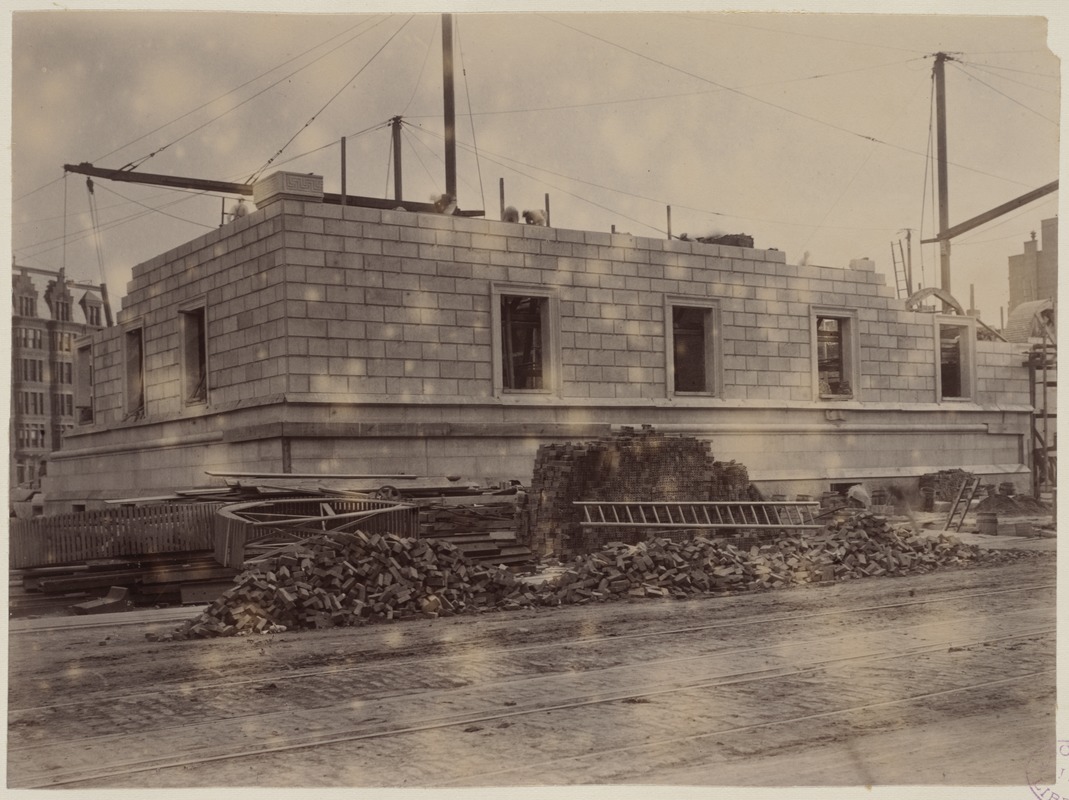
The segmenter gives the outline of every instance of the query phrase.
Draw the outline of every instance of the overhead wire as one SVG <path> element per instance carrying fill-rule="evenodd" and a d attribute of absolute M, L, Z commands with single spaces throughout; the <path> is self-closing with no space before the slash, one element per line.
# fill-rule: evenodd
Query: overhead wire
<path fill-rule="evenodd" d="M 823 229 L 824 223 L 856 180 L 861 171 L 869 162 L 876 148 L 870 145 L 864 158 L 842 188 L 834 201 L 828 205 L 823 216 L 807 237 L 801 249 L 805 251 L 816 234 Z M 922 85 L 902 104 L 902 109 L 914 100 Z M 900 111 L 893 115 L 887 126 L 888 130 L 893 125 Z"/>
<path fill-rule="evenodd" d="M 816 39 L 848 44 L 864 48 L 868 50 L 876 48 L 903 52 L 918 53 L 918 49 L 882 44 L 870 43 L 818 34 L 813 34 L 770 28 L 748 24 L 739 23 L 735 18 L 741 15 L 734 15 L 730 21 L 726 19 L 727 14 L 688 14 L 682 15 L 676 14 L 689 22 L 700 21 L 709 22 L 714 24 L 768 32 L 780 35 Z"/>
<path fill-rule="evenodd" d="M 1061 94 L 1059 87 L 1050 88 L 1039 86 L 999 74 L 993 70 L 990 66 L 977 62 L 958 59 L 957 63 L 961 65 L 971 67 L 1001 80 L 1009 82 L 1036 91 L 1057 96 Z M 1018 69 L 1013 72 L 1020 72 Z M 1037 74 L 1028 72 L 1027 74 Z M 1048 78 L 1053 76 L 1043 76 Z"/>
<path fill-rule="evenodd" d="M 166 212 L 159 208 L 150 206 L 132 198 L 126 196 L 121 193 L 103 186 L 99 186 L 102 190 L 119 197 L 128 202 L 146 209 L 152 212 L 158 213 L 176 220 L 214 230 L 216 226 L 203 223 Z"/>
<path fill-rule="evenodd" d="M 670 201 L 663 198 L 656 198 L 619 188 L 579 178 L 573 175 L 559 172 L 494 152 L 483 149 L 482 153 L 488 160 L 505 167 L 520 175 L 539 181 L 555 188 L 556 185 L 509 165 L 515 164 L 576 183 L 608 191 L 635 199 L 649 202 L 664 206 Z M 718 216 L 750 222 L 764 222 L 797 227 L 811 227 L 812 223 L 773 219 L 722 211 L 706 209 L 673 202 L 671 204 L 674 209 L 684 209 L 707 215 Z M 823 227 L 841 230 L 885 230 L 884 226 L 875 227 L 839 226 L 832 225 Z M 406 122 L 405 124 L 422 133 L 440 139 L 445 139 L 442 135 L 435 132 Z M 459 140 L 457 146 L 470 151 L 470 146 Z M 615 209 L 605 208 L 617 214 Z"/>
<path fill-rule="evenodd" d="M 854 131 L 844 127 L 755 96 L 676 66 L 667 63 L 605 38 L 544 15 L 539 15 L 556 24 L 610 46 L 627 52 L 637 57 L 687 76 L 713 85 L 757 103 L 765 105 L 820 125 L 869 141 L 878 143 L 894 149 L 922 156 L 926 155 L 907 147 L 882 140 L 876 137 Z M 1028 185 L 1021 181 L 953 162 L 955 167 L 1018 185 Z"/>
<path fill-rule="evenodd" d="M 402 120 L 402 125 L 401 130 L 404 138 L 410 142 L 410 146 L 412 153 L 420 164 L 427 176 L 433 184 L 437 185 L 438 181 L 427 167 L 416 148 L 413 145 L 411 140 L 415 139 L 409 131 L 409 126 L 404 125 Z M 420 142 L 417 138 L 416 142 L 426 147 L 425 143 Z"/>
<path fill-rule="evenodd" d="M 484 156 L 488 160 L 498 164 L 522 176 L 539 182 L 580 201 L 622 217 L 632 222 L 649 228 L 661 234 L 666 234 L 666 230 L 658 228 L 642 220 L 629 216 L 609 206 L 599 203 L 581 195 L 570 191 L 558 185 L 549 182 L 507 164 L 504 159 L 499 161 L 484 151 Z M 428 135 L 438 136 L 436 133 L 420 128 L 412 128 Z M 471 149 L 466 143 L 457 142 L 458 146 L 467 149 Z"/>
<path fill-rule="evenodd" d="M 414 15 L 410 15 L 405 21 L 387 40 L 351 77 L 347 79 L 319 110 L 315 112 L 294 135 L 245 182 L 252 183 L 303 131 L 307 129 L 322 112 L 354 81 L 400 33 L 409 23 Z"/>
<path fill-rule="evenodd" d="M 459 19 L 455 22 L 456 35 L 462 70 L 462 74 L 465 93 L 465 100 L 468 111 L 469 124 L 471 131 L 477 171 L 478 185 L 480 189 L 480 205 L 486 209 L 485 194 L 483 182 L 474 121 L 472 114 L 469 85 L 467 78 L 467 66 L 464 59 L 463 46 L 460 35 Z"/>
<path fill-rule="evenodd" d="M 338 38 L 362 26 L 371 25 L 369 29 L 358 34 L 337 45 L 310 62 L 284 76 L 235 106 L 141 158 L 125 165 L 122 169 L 134 169 L 145 161 L 192 134 L 249 102 L 279 84 L 320 61 L 324 58 L 387 21 L 388 17 L 384 17 L 372 25 L 370 20 L 363 20 L 347 29 L 286 60 L 257 76 L 154 129 L 95 159 L 97 161 L 112 155 L 231 94 L 249 85 Z M 61 176 L 14 199 L 16 202 L 53 185 L 66 177 L 67 172 Z M 288 160 L 280 163 L 290 163 Z"/>
<path fill-rule="evenodd" d="M 96 208 L 95 200 L 94 185 L 91 177 L 87 177 L 86 182 L 88 192 L 90 216 L 92 221 L 93 237 L 97 259 L 99 272 L 102 284 L 106 283 L 105 274 L 105 262 L 103 250 L 103 242 L 99 230 L 99 219 Z"/>
<path fill-rule="evenodd" d="M 539 113 L 547 111 L 580 110 L 618 105 L 709 95 L 724 92 L 725 88 L 716 88 L 610 100 L 548 106 L 480 111 L 471 111 L 472 116 L 490 116 L 526 113 Z M 867 67 L 828 73 L 823 73 L 787 79 L 748 84 L 735 88 L 750 89 L 820 79 L 893 66 L 898 66 L 924 60 L 921 56 L 913 59 L 891 62 Z M 439 114 L 422 114 L 420 115 L 407 115 L 408 119 L 437 118 Z"/>
<path fill-rule="evenodd" d="M 966 68 L 955 62 L 951 62 L 955 68 L 964 74 L 969 79 L 977 82 L 1024 109 L 1029 111 L 1039 117 L 1057 126 L 1061 122 L 1051 118 L 1019 101 L 972 74 Z"/>
<path fill-rule="evenodd" d="M 329 50 L 309 63 L 283 76 L 239 103 L 171 141 L 145 156 L 126 165 L 123 169 L 134 170 L 146 161 L 193 134 L 198 132 L 257 98 L 276 86 L 335 52 L 357 38 L 369 32 L 385 22 L 389 18 L 385 18 L 359 34 Z"/>
<path fill-rule="evenodd" d="M 929 168 L 931 164 L 931 154 L 934 131 L 935 86 L 933 77 L 930 92 L 928 131 L 926 147 L 927 151 L 925 161 L 924 177 L 922 182 L 919 232 L 923 239 L 925 206 L 926 206 L 929 176 Z M 918 246 L 920 260 L 922 287 L 926 284 L 925 273 L 924 246 Z"/>
<path fill-rule="evenodd" d="M 412 93 L 399 116 L 405 116 L 417 94 L 431 53 L 433 48 L 434 36 L 431 34 L 428 38 L 423 60 L 419 73 L 413 87 Z"/>

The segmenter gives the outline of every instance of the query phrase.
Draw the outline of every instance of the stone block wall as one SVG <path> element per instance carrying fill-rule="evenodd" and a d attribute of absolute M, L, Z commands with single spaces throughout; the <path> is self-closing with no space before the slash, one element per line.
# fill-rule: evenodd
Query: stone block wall
<path fill-rule="evenodd" d="M 644 424 L 713 442 L 718 456 L 747 464 L 754 480 L 789 493 L 821 494 L 828 481 L 883 476 L 906 478 L 946 467 L 961 467 L 987 475 L 1027 474 L 1028 380 L 1017 345 L 975 342 L 975 391 L 967 400 L 937 400 L 936 322 L 932 315 L 907 311 L 868 260 L 843 268 L 787 264 L 784 252 L 323 203 L 314 177 L 281 175 L 256 211 L 134 268 L 117 326 L 94 334 L 95 419 L 69 433 L 51 468 L 54 493 L 66 492 L 80 469 L 99 469 L 150 493 L 203 483 L 192 454 L 219 468 L 349 472 L 404 471 L 417 474 L 529 479 L 539 445 L 577 440 L 585 429 Z M 502 293 L 545 297 L 549 305 L 548 360 L 555 379 L 546 391 L 503 391 L 495 304 Z M 714 321 L 713 392 L 676 394 L 670 385 L 671 304 L 708 308 Z M 846 318 L 854 373 L 852 397 L 820 398 L 817 384 L 814 332 L 818 312 Z M 191 405 L 183 395 L 181 314 L 195 307 L 206 309 L 208 402 Z M 142 419 L 124 419 L 124 333 L 133 326 L 144 331 L 146 402 Z M 150 487 L 135 462 L 157 475 Z M 194 447 L 208 433 L 217 440 Z"/>
<path fill-rule="evenodd" d="M 344 402 L 439 403 L 632 402 L 673 405 L 750 402 L 778 404 L 820 403 L 814 365 L 813 322 L 818 311 L 849 316 L 854 379 L 851 403 L 919 404 L 936 402 L 936 332 L 930 315 L 908 312 L 867 260 L 846 269 L 788 264 L 782 252 L 396 211 L 330 205 L 310 200 L 280 199 L 235 222 L 135 268 L 118 322 L 144 326 L 149 417 L 190 413 L 181 401 L 179 313 L 184 304 L 203 303 L 208 319 L 210 405 L 217 407 L 273 396 Z M 522 294 L 529 291 L 551 297 L 555 314 L 549 359 L 554 388 L 544 393 L 503 392 L 495 382 L 494 303 L 497 293 Z M 667 309 L 672 304 L 708 304 L 717 312 L 714 390 L 696 397 L 675 395 L 669 388 Z M 999 343 L 979 343 L 975 403 L 999 405 L 1027 402 L 1011 349 Z M 97 395 L 106 413 L 122 384 L 109 372 L 99 373 Z"/>

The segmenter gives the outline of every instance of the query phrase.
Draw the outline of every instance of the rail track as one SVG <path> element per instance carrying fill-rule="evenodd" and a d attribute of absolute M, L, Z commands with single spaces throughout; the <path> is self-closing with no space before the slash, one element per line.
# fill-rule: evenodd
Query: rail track
<path fill-rule="evenodd" d="M 654 753 L 668 746 L 750 731 L 785 731 L 812 723 L 832 725 L 860 714 L 885 714 L 930 701 L 1015 692 L 1038 681 L 1053 688 L 1053 583 L 1023 586 L 793 613 L 754 613 L 743 618 L 614 634 L 599 631 L 562 638 L 550 624 L 546 641 L 513 643 L 488 651 L 494 637 L 442 644 L 446 651 L 430 655 L 426 647 L 391 648 L 380 661 L 304 670 L 275 670 L 238 679 L 201 679 L 142 691 L 90 692 L 81 700 L 10 709 L 13 733 L 22 719 L 48 718 L 41 742 L 13 734 L 9 744 L 9 784 L 20 789 L 73 785 L 124 786 L 138 774 L 166 784 L 200 765 L 261 764 L 353 744 L 383 754 L 410 751 L 420 740 L 445 734 L 459 748 L 465 737 L 484 729 L 536 732 L 543 720 L 581 713 L 586 720 L 619 713 L 620 706 L 648 711 L 664 705 L 694 709 L 703 720 L 696 732 L 667 736 L 664 720 L 649 720 L 650 731 L 636 743 L 614 732 L 584 754 L 562 753 L 508 759 L 523 762 L 504 767 L 499 759 L 454 775 L 434 773 L 427 785 L 489 782 L 605 755 Z M 78 735 L 79 722 L 121 703 L 138 705 L 150 714 L 144 728 L 106 735 Z M 745 706 L 746 697 L 793 685 L 817 692 L 817 710 L 788 702 L 775 713 Z M 263 692 L 266 686 L 283 705 L 277 711 L 247 713 L 253 705 L 240 698 L 229 705 L 215 703 L 238 692 Z M 986 668 L 981 658 L 1002 649 L 1014 650 L 1014 670 Z M 910 691 L 888 698 L 887 672 L 911 671 Z M 720 711 L 747 707 L 745 724 Z M 995 598 L 1007 600 L 982 613 L 967 613 Z M 151 717 L 155 705 L 170 712 L 167 723 Z M 908 624 L 892 624 L 888 614 L 908 614 Z M 769 643 L 754 645 L 753 625 Z M 180 708 L 199 695 L 203 699 L 192 708 Z M 961 673 L 962 658 L 976 668 Z"/>
<path fill-rule="evenodd" d="M 1056 589 L 1056 584 L 1034 584 L 1018 587 L 942 597 L 919 599 L 838 609 L 771 616 L 759 615 L 749 618 L 657 630 L 580 636 L 567 638 L 554 637 L 542 642 L 509 645 L 507 652 L 512 656 L 543 651 L 558 651 L 568 647 L 592 646 L 605 643 L 623 644 L 635 640 L 669 639 L 674 637 L 734 629 L 747 626 L 786 623 L 796 624 L 823 619 L 862 614 L 875 614 L 895 609 L 927 607 L 950 604 L 965 604 L 1001 595 L 1028 595 L 1038 591 Z M 213 690 L 226 690 L 238 687 L 315 678 L 332 678 L 368 672 L 377 665 L 364 662 L 353 665 L 281 670 L 236 680 L 181 682 L 144 692 L 132 692 L 127 689 L 111 694 L 94 693 L 89 697 L 71 701 L 34 706 L 10 707 L 10 711 L 18 713 L 34 712 L 137 698 L 145 699 L 171 693 L 187 694 Z M 443 644 L 455 652 L 434 654 L 424 645 L 394 649 L 376 655 L 399 660 L 418 658 L 425 666 L 442 665 L 464 657 L 470 650 L 484 646 L 486 642 L 477 639 Z M 47 631 L 77 631 L 133 624 L 146 625 L 142 618 L 138 623 L 121 621 L 48 626 Z M 11 636 L 35 633 L 31 627 L 10 630 Z"/>

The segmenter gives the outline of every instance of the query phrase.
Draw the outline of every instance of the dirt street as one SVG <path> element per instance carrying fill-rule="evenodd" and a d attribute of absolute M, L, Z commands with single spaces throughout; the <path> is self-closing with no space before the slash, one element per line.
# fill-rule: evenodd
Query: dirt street
<path fill-rule="evenodd" d="M 372 786 L 440 787 L 592 784 L 645 784 L 766 786 L 908 784 L 1019 786 L 1053 780 L 1055 729 L 1055 558 L 1047 553 L 1010 564 L 900 578 L 877 578 L 726 597 L 625 602 L 374 625 L 360 628 L 177 642 L 150 642 L 144 634 L 172 630 L 182 615 L 14 621 L 10 639 L 8 786 L 15 788 L 47 787 Z"/>

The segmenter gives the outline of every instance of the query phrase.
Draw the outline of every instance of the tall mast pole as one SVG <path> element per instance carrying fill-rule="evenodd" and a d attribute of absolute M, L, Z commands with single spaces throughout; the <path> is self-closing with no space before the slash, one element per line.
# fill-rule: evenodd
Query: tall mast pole
<path fill-rule="evenodd" d="M 949 228 L 946 112 L 945 77 L 945 63 L 950 57 L 945 52 L 937 52 L 935 56 L 934 73 L 936 100 L 938 183 L 940 267 L 940 286 L 945 292 L 951 293 L 950 252 L 950 238 L 943 238 Z"/>
<path fill-rule="evenodd" d="M 403 200 L 402 179 L 401 140 L 401 123 L 402 119 L 399 115 L 391 118 L 392 134 L 392 142 L 394 158 L 394 187 L 395 201 L 399 203 Z"/>
<path fill-rule="evenodd" d="M 452 15 L 447 13 L 442 15 L 443 84 L 444 94 L 445 148 L 445 173 L 446 193 L 453 202 L 457 201 L 456 168 L 456 138 L 452 32 Z"/>

